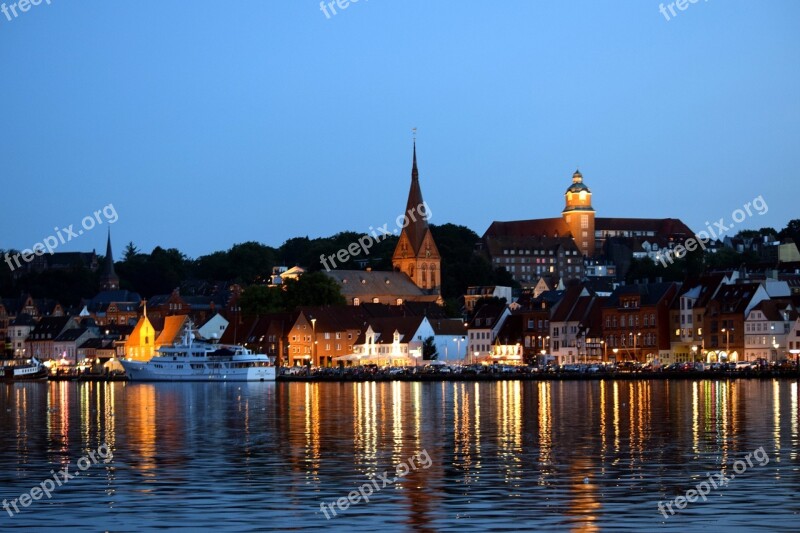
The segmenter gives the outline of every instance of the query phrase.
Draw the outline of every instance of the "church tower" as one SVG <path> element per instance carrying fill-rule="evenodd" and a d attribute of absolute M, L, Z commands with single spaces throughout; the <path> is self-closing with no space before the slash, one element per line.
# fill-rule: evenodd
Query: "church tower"
<path fill-rule="evenodd" d="M 403 222 L 403 228 L 392 259 L 394 270 L 406 273 L 417 286 L 434 294 L 440 293 L 441 285 L 441 258 L 432 236 L 428 223 L 428 210 L 427 205 L 423 200 L 419 180 L 416 155 L 416 147 L 414 141 L 411 183 L 405 214 L 397 219 Z"/>
<path fill-rule="evenodd" d="M 591 191 L 583 182 L 582 174 L 577 170 L 573 175 L 572 182 L 565 194 L 566 203 L 562 215 L 571 232 L 574 241 L 584 257 L 591 257 L 595 255 L 595 212 L 591 204 Z"/>
<path fill-rule="evenodd" d="M 104 266 L 103 273 L 100 280 L 101 282 L 101 291 L 107 291 L 119 289 L 119 279 L 115 272 L 110 237 L 110 228 L 108 232 L 107 248 L 104 260 Z"/>

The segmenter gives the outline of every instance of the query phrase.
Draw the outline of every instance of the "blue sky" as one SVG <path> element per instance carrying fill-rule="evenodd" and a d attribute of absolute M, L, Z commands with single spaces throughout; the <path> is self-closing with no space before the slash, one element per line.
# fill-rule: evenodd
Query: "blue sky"
<path fill-rule="evenodd" d="M 655 1 L 499 1 L 361 0 L 327 19 L 316 0 L 210 2 L 113 2 L 50 0 L 10 20 L 0 14 L 0 79 L 2 83 L 0 248 L 24 248 L 112 203 L 120 217 L 112 227 L 117 253 L 129 240 L 148 252 L 155 246 L 176 247 L 194 258 L 250 239 L 276 246 L 292 236 L 323 236 L 345 230 L 364 231 L 395 220 L 405 207 L 410 175 L 412 127 L 416 127 L 422 189 L 436 223 L 461 223 L 481 234 L 492 221 L 559 216 L 573 170 L 579 166 L 592 190 L 598 217 L 680 217 L 696 231 L 761 195 L 769 206 L 768 213 L 745 220 L 742 227 L 782 226 L 796 217 L 800 160 L 800 2 L 714 0 L 692 4 L 667 22 Z M 104 250 L 104 226 L 63 245 L 60 250 Z"/>

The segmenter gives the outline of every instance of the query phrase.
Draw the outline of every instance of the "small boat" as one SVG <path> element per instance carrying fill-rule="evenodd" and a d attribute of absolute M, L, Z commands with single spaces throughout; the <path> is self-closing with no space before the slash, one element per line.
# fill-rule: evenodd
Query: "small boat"
<path fill-rule="evenodd" d="M 224 345 L 195 340 L 191 320 L 185 328 L 182 342 L 159 348 L 158 354 L 147 361 L 124 359 L 119 360 L 130 381 L 276 381 L 276 368 L 270 361 L 267 355 L 254 353 L 250 349 L 236 345 Z"/>
<path fill-rule="evenodd" d="M 35 357 L 32 357 L 29 361 L 25 360 L 16 360 L 10 365 L 2 367 L 1 372 L 0 379 L 7 381 L 39 380 L 46 379 L 48 372 L 44 364 Z"/>

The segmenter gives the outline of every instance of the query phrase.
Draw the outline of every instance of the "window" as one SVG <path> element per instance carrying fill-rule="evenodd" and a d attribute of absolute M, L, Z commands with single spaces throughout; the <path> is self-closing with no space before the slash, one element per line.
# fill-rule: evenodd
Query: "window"
<path fill-rule="evenodd" d="M 353 299 L 353 305 L 355 306 L 359 306 L 360 304 L 360 299 L 356 297 L 354 298 Z"/>
<path fill-rule="evenodd" d="M 581 218 L 581 229 L 587 229 L 589 225 L 589 219 L 588 215 L 582 215 Z"/>

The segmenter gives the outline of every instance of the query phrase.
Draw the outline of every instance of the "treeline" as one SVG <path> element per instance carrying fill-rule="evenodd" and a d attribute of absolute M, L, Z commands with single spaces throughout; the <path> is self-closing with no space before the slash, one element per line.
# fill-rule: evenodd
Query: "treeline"
<path fill-rule="evenodd" d="M 219 251 L 193 259 L 176 249 L 154 248 L 149 254 L 140 250 L 134 244 L 128 242 L 115 266 L 122 288 L 137 292 L 145 299 L 158 294 L 166 294 L 179 287 L 184 295 L 210 294 L 217 288 L 236 283 L 245 286 L 267 284 L 274 266 L 301 266 L 311 272 L 323 270 L 320 255 L 331 256 L 358 240 L 363 235 L 355 232 L 341 232 L 329 237 L 317 238 L 300 237 L 289 239 L 277 248 L 256 242 L 237 243 L 225 251 Z M 474 251 L 480 237 L 467 227 L 452 224 L 430 225 L 434 239 L 442 257 L 441 279 L 443 296 L 452 315 L 458 312 L 457 300 L 472 285 L 499 285 L 519 287 L 510 274 L 503 269 L 494 269 L 486 256 Z M 73 269 L 24 274 L 16 280 L 9 268 L 0 268 L 0 296 L 7 298 L 30 292 L 35 298 L 50 298 L 66 305 L 77 305 L 81 299 L 91 297 L 99 291 L 99 280 L 102 268 L 95 273 L 77 264 Z M 759 258 L 751 252 L 740 254 L 728 248 L 713 254 L 695 251 L 665 268 L 648 260 L 633 260 L 626 276 L 627 281 L 662 278 L 666 281 L 680 281 L 710 268 L 730 269 L 759 262 Z M 368 254 L 355 255 L 343 264 L 337 264 L 338 269 L 358 269 L 368 267 L 378 270 L 392 270 L 391 258 L 399 238 L 390 235 L 370 249 Z M 800 219 L 794 219 L 781 232 L 771 228 L 740 231 L 736 237 L 791 239 L 800 243 Z M 300 302 L 307 306 L 315 303 L 304 291 L 301 296 L 259 296 L 261 303 L 253 304 L 262 309 L 282 309 Z M 321 295 L 319 303 L 328 301 Z"/>
<path fill-rule="evenodd" d="M 311 273 L 325 269 L 319 257 L 333 255 L 356 241 L 363 235 L 355 232 L 342 232 L 329 237 L 316 238 L 300 237 L 290 239 L 277 248 L 256 242 L 237 243 L 225 251 L 219 251 L 193 259 L 176 249 L 156 247 L 149 253 L 143 252 L 132 242 L 127 244 L 115 265 L 121 288 L 137 292 L 145 298 L 168 293 L 178 287 L 184 295 L 208 294 L 221 284 L 264 285 L 268 282 L 274 266 L 301 266 Z M 442 257 L 442 295 L 453 306 L 469 285 L 516 285 L 504 269 L 494 270 L 487 258 L 474 252 L 479 236 L 469 228 L 451 224 L 430 227 Z M 78 265 L 70 270 L 26 274 L 17 279 L 12 278 L 10 270 L 4 268 L 0 274 L 0 296 L 15 297 L 28 292 L 37 298 L 52 298 L 66 305 L 75 305 L 82 299 L 98 293 L 103 258 L 98 273 Z M 392 270 L 391 260 L 398 238 L 390 235 L 370 249 L 368 254 L 356 255 L 343 264 L 337 263 L 337 269 L 358 269 L 370 267 L 376 270 Z M 262 293 L 261 308 L 281 309 L 300 301 L 304 305 L 313 305 L 303 292 L 301 297 L 281 295 L 279 301 Z"/>

